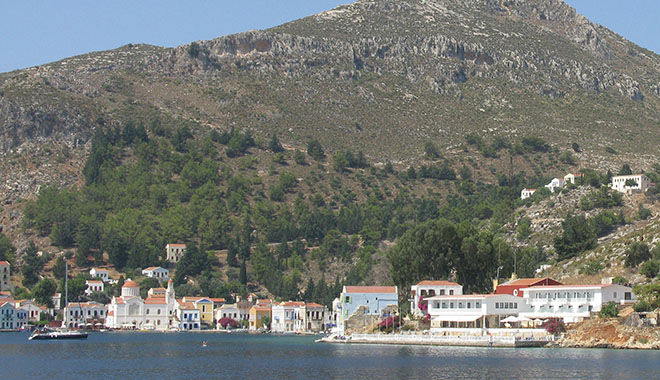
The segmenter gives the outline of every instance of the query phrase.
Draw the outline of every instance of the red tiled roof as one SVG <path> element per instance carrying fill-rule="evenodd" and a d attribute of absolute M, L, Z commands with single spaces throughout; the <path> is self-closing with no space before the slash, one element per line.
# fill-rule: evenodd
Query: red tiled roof
<path fill-rule="evenodd" d="M 416 285 L 421 286 L 460 286 L 458 283 L 449 281 L 441 280 L 439 281 L 425 280 L 420 282 Z"/>
<path fill-rule="evenodd" d="M 271 309 L 270 305 L 268 306 L 254 305 L 253 308 L 255 311 L 270 311 Z"/>
<path fill-rule="evenodd" d="M 325 307 L 321 305 L 316 303 L 308 303 L 307 302 L 306 307 L 311 308 L 322 308 Z"/>
<path fill-rule="evenodd" d="M 190 310 L 198 310 L 192 303 L 188 302 L 179 302 L 179 309 Z"/>
<path fill-rule="evenodd" d="M 500 285 L 499 286 L 511 285 L 520 286 L 526 286 L 533 285 L 537 283 L 542 282 L 549 279 L 553 280 L 549 278 L 522 278 L 516 280 L 510 281 Z"/>
<path fill-rule="evenodd" d="M 211 298 L 209 299 L 215 303 L 225 303 L 226 301 L 226 299 L 224 298 Z"/>
<path fill-rule="evenodd" d="M 149 297 L 143 302 L 146 304 L 166 304 L 166 301 L 164 297 Z"/>
<path fill-rule="evenodd" d="M 162 267 L 149 267 L 147 268 L 146 268 L 142 271 L 152 271 L 160 268 Z"/>
<path fill-rule="evenodd" d="M 186 247 L 186 244 L 173 243 L 169 243 L 171 244 L 168 244 L 168 246 L 173 247 Z"/>
<path fill-rule="evenodd" d="M 7 261 L 0 261 L 0 265 L 9 265 L 11 264 Z"/>
<path fill-rule="evenodd" d="M 132 288 L 139 287 L 139 286 L 136 282 L 131 280 L 127 280 L 123 285 L 122 287 Z"/>
<path fill-rule="evenodd" d="M 304 302 L 294 301 L 290 301 L 288 302 L 284 302 L 283 301 L 282 306 L 291 307 L 299 306 L 304 306 L 305 304 Z"/>
<path fill-rule="evenodd" d="M 525 288 L 525 290 L 548 289 L 559 289 L 582 288 L 604 288 L 615 285 L 613 284 L 581 284 L 579 285 L 550 285 L 536 286 L 529 288 Z"/>
<path fill-rule="evenodd" d="M 346 286 L 346 292 L 349 293 L 397 293 L 397 290 L 395 286 Z"/>
<path fill-rule="evenodd" d="M 109 311 L 107 314 L 107 316 L 114 316 L 114 311 Z"/>
<path fill-rule="evenodd" d="M 103 282 L 104 281 L 94 280 L 87 280 L 87 283 L 90 284 L 102 284 Z"/>

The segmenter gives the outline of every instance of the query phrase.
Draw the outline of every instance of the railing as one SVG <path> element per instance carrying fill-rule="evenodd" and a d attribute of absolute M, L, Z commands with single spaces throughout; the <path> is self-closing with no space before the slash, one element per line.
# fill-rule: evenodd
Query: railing
<path fill-rule="evenodd" d="M 441 335 L 414 333 L 404 334 L 352 334 L 349 338 L 364 341 L 373 341 L 371 342 L 385 341 L 407 343 L 416 343 L 425 342 L 429 343 L 438 342 L 454 342 L 487 343 L 491 342 L 502 343 L 508 343 L 512 344 L 518 341 L 539 341 L 546 342 L 555 340 L 553 335 L 522 336 L 508 335 Z"/>

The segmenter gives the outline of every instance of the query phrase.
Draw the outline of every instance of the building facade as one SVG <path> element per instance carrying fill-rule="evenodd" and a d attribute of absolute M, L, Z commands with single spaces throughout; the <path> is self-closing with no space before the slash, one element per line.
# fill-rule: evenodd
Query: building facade
<path fill-rule="evenodd" d="M 500 321 L 510 316 L 518 316 L 519 313 L 528 311 L 529 307 L 523 298 L 505 294 L 476 294 L 473 295 L 437 296 L 428 298 L 428 312 L 431 318 L 431 329 L 452 328 L 495 328 L 500 327 Z"/>
<path fill-rule="evenodd" d="M 11 283 L 10 279 L 11 273 L 11 264 L 7 261 L 0 261 L 0 291 L 11 291 Z"/>
<path fill-rule="evenodd" d="M 598 284 L 596 285 L 561 285 L 539 286 L 527 288 L 523 291 L 525 302 L 529 305 L 530 309 L 520 315 L 532 319 L 560 318 L 567 323 L 579 322 L 602 310 L 603 306 L 611 302 L 621 305 L 631 305 L 636 301 L 636 297 L 631 288 L 626 286 L 614 284 Z"/>
<path fill-rule="evenodd" d="M 425 315 L 427 311 L 427 303 L 426 298 L 438 295 L 463 295 L 463 287 L 455 282 L 447 281 L 439 281 L 425 280 L 427 281 L 422 281 L 415 285 L 411 286 L 411 292 L 410 309 L 413 314 L 419 316 Z"/>
<path fill-rule="evenodd" d="M 628 194 L 633 193 L 646 192 L 651 186 L 651 182 L 649 178 L 644 174 L 636 174 L 634 175 L 616 176 L 612 177 L 611 188 L 619 192 L 626 193 Z"/>
<path fill-rule="evenodd" d="M 166 245 L 166 260 L 171 263 L 176 264 L 182 258 L 185 253 L 186 249 L 186 244 L 175 244 L 171 243 Z"/>
<path fill-rule="evenodd" d="M 131 280 L 127 280 L 122 287 L 122 292 L 120 297 L 113 297 L 108 307 L 106 327 L 116 329 L 145 329 L 164 330 L 178 328 L 179 324 L 177 320 L 178 316 L 177 310 L 178 304 L 176 299 L 172 280 L 168 281 L 168 286 L 163 295 L 162 288 L 151 289 L 148 293 L 149 297 L 145 299 L 140 298 L 140 290 L 138 284 Z"/>
<path fill-rule="evenodd" d="M 86 280 L 86 283 L 87 287 L 84 293 L 88 296 L 95 292 L 103 292 L 104 288 L 104 282 L 100 280 Z"/>
<path fill-rule="evenodd" d="M 394 310 L 398 310 L 398 290 L 396 286 L 344 286 L 340 298 L 340 302 L 338 306 L 337 323 L 337 327 L 340 332 L 344 332 L 346 323 L 360 308 L 362 315 L 380 317 L 390 313 Z"/>
<path fill-rule="evenodd" d="M 99 268 L 92 268 L 89 273 L 92 278 L 92 279 L 97 278 L 104 282 L 108 282 L 110 278 L 109 279 L 109 274 L 108 270 Z"/>
<path fill-rule="evenodd" d="M 85 303 L 69 303 L 64 310 L 64 325 L 68 328 L 78 329 L 79 328 L 99 328 L 105 325 L 107 311 L 105 306 L 96 302 L 89 302 Z"/>
<path fill-rule="evenodd" d="M 495 294 L 509 294 L 514 296 L 523 297 L 524 293 L 524 289 L 537 286 L 562 285 L 561 283 L 553 279 L 549 278 L 523 278 L 521 279 L 514 279 L 504 283 L 495 287 Z"/>
<path fill-rule="evenodd" d="M 160 267 L 150 267 L 142 270 L 142 274 L 150 278 L 154 278 L 162 282 L 167 282 L 170 278 L 170 273 L 168 269 Z"/>
<path fill-rule="evenodd" d="M 528 198 L 532 196 L 536 191 L 536 189 L 531 189 L 525 188 L 521 190 L 521 194 L 520 198 L 523 200 Z"/>

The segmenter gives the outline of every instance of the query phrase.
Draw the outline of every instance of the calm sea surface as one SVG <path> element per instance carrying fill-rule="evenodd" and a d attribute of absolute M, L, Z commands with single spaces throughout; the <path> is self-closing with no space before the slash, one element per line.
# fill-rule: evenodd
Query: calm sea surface
<path fill-rule="evenodd" d="M 633 351 L 570 349 L 505 349 L 403 346 L 345 345 L 315 344 L 314 337 L 280 336 L 253 336 L 238 334 L 165 333 L 97 333 L 82 341 L 27 341 L 28 333 L 0 333 L 0 379 L 254 379 L 504 379 L 508 380 L 517 379 L 660 379 L 660 351 Z M 208 341 L 207 347 L 200 346 L 203 339 Z"/>

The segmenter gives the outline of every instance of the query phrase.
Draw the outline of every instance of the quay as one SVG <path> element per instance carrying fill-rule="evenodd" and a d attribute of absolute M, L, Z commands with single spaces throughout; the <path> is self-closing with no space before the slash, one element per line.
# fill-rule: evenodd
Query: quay
<path fill-rule="evenodd" d="M 329 336 L 318 340 L 319 342 L 341 344 L 377 344 L 402 345 L 456 346 L 473 347 L 501 347 L 512 348 L 543 347 L 554 340 L 554 336 L 546 335 L 537 337 L 505 336 L 485 335 L 481 336 L 471 335 L 446 335 L 424 334 L 353 334 L 345 337 L 334 335 Z"/>

